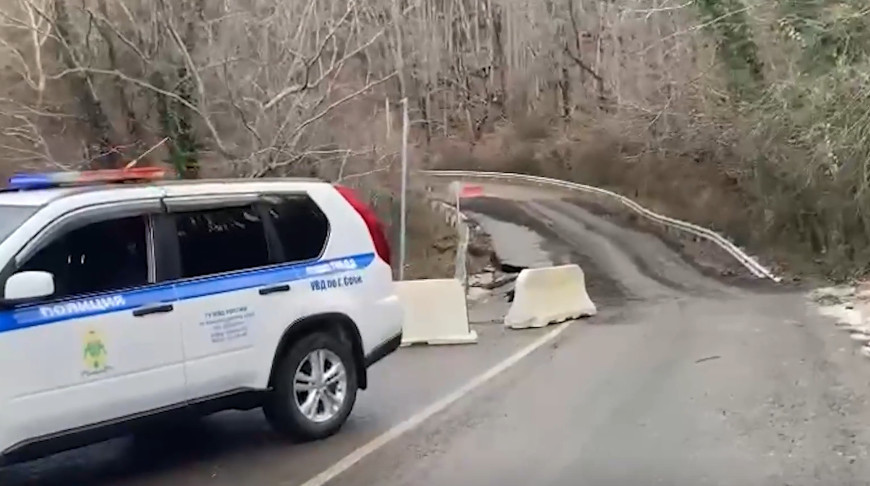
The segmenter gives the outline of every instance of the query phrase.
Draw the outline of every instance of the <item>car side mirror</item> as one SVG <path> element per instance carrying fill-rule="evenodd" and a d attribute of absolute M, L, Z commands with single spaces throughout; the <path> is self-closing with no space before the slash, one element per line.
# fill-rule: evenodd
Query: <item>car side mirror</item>
<path fill-rule="evenodd" d="M 55 285 L 53 273 L 42 271 L 23 271 L 12 275 L 7 279 L 4 290 L 3 299 L 4 301 L 13 303 L 50 296 L 55 293 Z"/>

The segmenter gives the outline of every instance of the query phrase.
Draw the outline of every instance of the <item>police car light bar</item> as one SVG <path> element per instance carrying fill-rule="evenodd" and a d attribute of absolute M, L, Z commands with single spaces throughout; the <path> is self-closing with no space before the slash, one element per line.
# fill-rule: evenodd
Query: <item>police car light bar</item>
<path fill-rule="evenodd" d="M 98 183 L 116 183 L 138 181 L 160 180 L 164 178 L 166 170 L 159 167 L 138 167 L 140 168 L 118 169 L 40 173 L 22 173 L 13 175 L 9 180 L 7 189 L 14 190 L 22 190 L 69 186 L 86 185 Z"/>

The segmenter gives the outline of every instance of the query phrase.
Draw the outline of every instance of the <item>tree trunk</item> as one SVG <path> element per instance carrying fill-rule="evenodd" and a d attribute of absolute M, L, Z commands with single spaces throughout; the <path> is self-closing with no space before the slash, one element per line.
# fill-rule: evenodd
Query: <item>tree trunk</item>
<path fill-rule="evenodd" d="M 114 148 L 111 125 L 99 98 L 91 75 L 83 71 L 74 47 L 80 44 L 78 37 L 74 31 L 65 0 L 54 0 L 55 25 L 60 43 L 60 51 L 62 60 L 69 70 L 80 70 L 68 76 L 71 90 L 75 95 L 81 112 L 91 131 L 91 139 L 88 144 L 88 158 L 97 168 L 111 168 L 116 166 L 121 157 Z"/>

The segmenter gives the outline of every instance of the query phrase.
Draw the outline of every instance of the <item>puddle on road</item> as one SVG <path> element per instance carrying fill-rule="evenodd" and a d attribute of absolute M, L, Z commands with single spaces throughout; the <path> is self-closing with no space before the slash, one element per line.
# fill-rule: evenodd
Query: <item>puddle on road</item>
<path fill-rule="evenodd" d="M 499 220 L 478 212 L 465 210 L 466 214 L 477 222 L 490 237 L 496 254 L 503 265 L 521 268 L 537 268 L 555 265 L 547 251 L 543 249 L 546 243 L 539 234 L 523 226 Z"/>

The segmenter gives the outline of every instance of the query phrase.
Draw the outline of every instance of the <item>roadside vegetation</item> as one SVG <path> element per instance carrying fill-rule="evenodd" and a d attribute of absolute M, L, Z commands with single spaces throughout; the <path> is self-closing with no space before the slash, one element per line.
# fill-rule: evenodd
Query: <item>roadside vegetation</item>
<path fill-rule="evenodd" d="M 395 214 L 401 110 L 398 100 L 408 97 L 413 128 L 412 165 L 528 172 L 608 186 L 671 215 L 714 227 L 750 247 L 761 248 L 788 269 L 846 279 L 870 270 L 869 124 L 870 112 L 870 8 L 861 0 L 373 0 L 173 0 L 9 0 L 0 7 L 0 173 L 22 168 L 114 167 L 145 155 L 140 164 L 169 163 L 182 177 L 312 175 L 364 187 L 387 215 Z M 421 233 L 412 245 L 436 239 Z"/>

